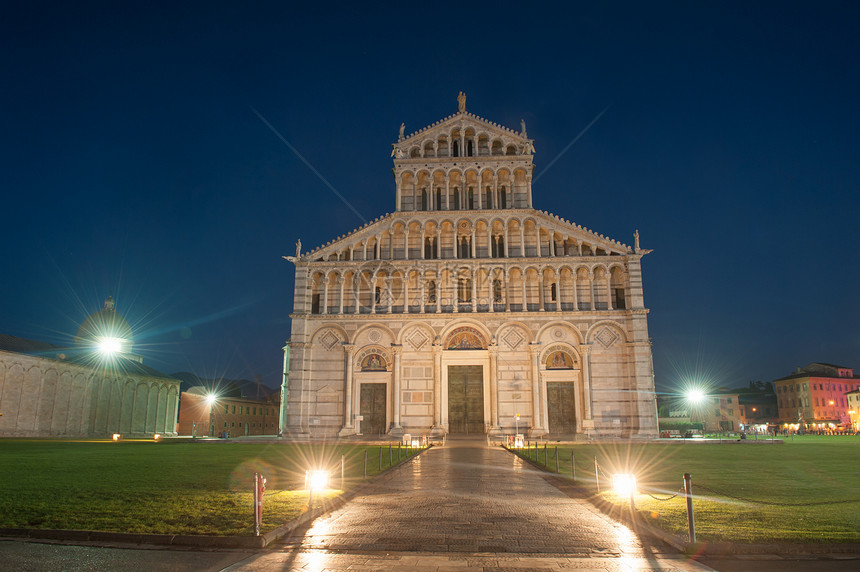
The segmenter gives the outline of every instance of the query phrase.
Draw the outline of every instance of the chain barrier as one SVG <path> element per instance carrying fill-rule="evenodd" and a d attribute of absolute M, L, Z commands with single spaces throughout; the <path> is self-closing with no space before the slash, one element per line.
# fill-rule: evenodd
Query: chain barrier
<path fill-rule="evenodd" d="M 657 497 L 650 493 L 643 493 L 651 498 L 657 501 L 668 501 L 673 499 L 684 493 L 683 486 L 679 491 L 666 498 L 661 498 Z"/>
<path fill-rule="evenodd" d="M 855 503 L 860 502 L 860 499 L 851 499 L 835 501 L 819 501 L 803 503 L 788 503 L 772 501 L 766 501 L 747 498 L 729 494 L 724 492 L 715 490 L 697 483 L 694 488 L 697 490 L 703 490 L 717 495 L 726 497 L 745 502 L 757 504 L 776 506 L 796 507 L 809 506 L 816 506 L 831 505 Z"/>

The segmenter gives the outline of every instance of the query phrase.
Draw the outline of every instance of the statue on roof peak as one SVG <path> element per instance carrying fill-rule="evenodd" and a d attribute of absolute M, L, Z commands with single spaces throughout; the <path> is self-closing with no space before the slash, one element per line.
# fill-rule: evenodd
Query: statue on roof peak
<path fill-rule="evenodd" d="M 466 94 L 462 91 L 460 91 L 458 95 L 457 100 L 458 100 L 459 112 L 465 112 L 466 110 Z"/>

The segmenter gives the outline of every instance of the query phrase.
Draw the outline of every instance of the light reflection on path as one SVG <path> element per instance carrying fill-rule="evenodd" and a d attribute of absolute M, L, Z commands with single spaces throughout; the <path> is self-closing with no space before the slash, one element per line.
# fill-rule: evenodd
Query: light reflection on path
<path fill-rule="evenodd" d="M 549 569 L 586 566 L 596 570 L 708 570 L 680 556 L 670 547 L 645 545 L 630 529 L 606 517 L 586 501 L 570 498 L 544 480 L 539 472 L 519 458 L 499 448 L 489 448 L 483 443 L 449 443 L 446 447 L 434 448 L 388 473 L 346 505 L 316 520 L 301 536 L 284 545 L 282 549 L 250 559 L 230 570 L 342 569 L 353 566 L 365 569 L 392 570 L 418 567 L 430 570 L 474 569 L 503 567 Z"/>

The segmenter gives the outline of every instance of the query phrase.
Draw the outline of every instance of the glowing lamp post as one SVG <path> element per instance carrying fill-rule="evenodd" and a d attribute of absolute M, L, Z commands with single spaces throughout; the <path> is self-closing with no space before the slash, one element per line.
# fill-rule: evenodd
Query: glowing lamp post
<path fill-rule="evenodd" d="M 118 433 L 114 433 L 112 436 L 112 440 L 115 442 L 121 441 L 122 435 Z"/>
<path fill-rule="evenodd" d="M 313 469 L 306 471 L 305 486 L 309 493 L 308 509 L 311 510 L 313 501 L 313 492 L 316 490 L 323 490 L 328 487 L 329 473 L 327 470 L 317 470 Z"/>
<path fill-rule="evenodd" d="M 622 497 L 626 496 L 629 498 L 631 513 L 635 515 L 635 509 L 634 496 L 637 491 L 635 474 L 613 474 L 611 479 L 614 492 L 617 496 Z"/>
<path fill-rule="evenodd" d="M 698 388 L 692 388 L 686 392 L 685 396 L 687 402 L 691 409 L 691 422 L 693 418 L 692 412 L 696 412 L 699 414 L 699 418 L 702 424 L 702 431 L 704 436 L 706 429 L 704 418 L 701 412 L 701 405 L 705 402 L 706 398 L 704 391 Z"/>

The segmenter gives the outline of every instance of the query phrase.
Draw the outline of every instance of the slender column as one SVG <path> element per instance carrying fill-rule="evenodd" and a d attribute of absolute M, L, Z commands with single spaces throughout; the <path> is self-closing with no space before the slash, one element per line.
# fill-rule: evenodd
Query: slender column
<path fill-rule="evenodd" d="M 393 305 L 393 290 L 392 292 L 393 284 L 393 277 L 387 276 L 384 282 L 387 294 L 387 303 L 385 313 L 392 313 Z"/>
<path fill-rule="evenodd" d="M 477 310 L 477 275 L 473 268 L 471 274 L 472 278 L 471 283 L 471 301 L 472 311 L 474 314 Z"/>
<path fill-rule="evenodd" d="M 499 210 L 498 191 L 498 175 L 494 171 L 493 180 L 493 208 Z"/>
<path fill-rule="evenodd" d="M 474 228 L 472 228 L 471 233 L 470 246 L 472 247 L 470 248 L 471 254 L 471 258 L 476 258 L 476 232 Z"/>
<path fill-rule="evenodd" d="M 578 310 L 578 304 L 577 281 L 577 274 L 575 270 L 571 275 L 572 283 L 572 294 L 573 310 L 576 311 Z"/>
<path fill-rule="evenodd" d="M 404 308 L 403 313 L 409 313 L 409 275 L 408 271 L 405 275 L 403 282 L 404 300 Z"/>
<path fill-rule="evenodd" d="M 418 178 L 416 175 L 413 179 L 413 211 L 419 211 L 418 196 L 418 191 L 417 182 Z"/>
<path fill-rule="evenodd" d="M 393 375 L 393 424 L 392 429 L 398 429 L 401 427 L 400 422 L 400 408 L 401 386 L 401 373 L 400 375 L 401 354 L 402 346 L 392 344 L 392 352 L 394 356 Z"/>
<path fill-rule="evenodd" d="M 458 235 L 455 238 L 455 258 L 458 259 L 460 258 L 460 253 L 462 240 L 462 236 Z"/>
<path fill-rule="evenodd" d="M 422 227 L 421 237 L 420 242 L 420 247 L 421 259 L 426 259 L 426 240 L 427 240 L 425 227 Z"/>
<path fill-rule="evenodd" d="M 536 240 L 537 248 L 536 253 L 538 257 L 542 257 L 542 245 L 540 241 L 541 231 L 541 227 L 538 225 L 536 225 Z"/>
<path fill-rule="evenodd" d="M 404 254 L 406 260 L 410 259 L 409 258 L 409 230 L 410 229 L 406 228 L 404 234 L 404 239 L 405 243 Z"/>
<path fill-rule="evenodd" d="M 441 313 L 441 304 L 442 292 L 441 273 L 438 273 L 436 281 L 436 313 Z"/>
<path fill-rule="evenodd" d="M 344 419 L 344 431 L 351 429 L 353 433 L 355 429 L 355 422 L 353 414 L 353 382 L 354 354 L 355 346 L 352 344 L 344 344 L 344 349 L 347 357 L 345 383 Z"/>
<path fill-rule="evenodd" d="M 538 299 L 539 305 L 539 311 L 545 311 L 545 295 L 544 288 L 545 284 L 542 278 L 539 278 L 538 281 L 539 301 Z"/>
<path fill-rule="evenodd" d="M 477 207 L 478 209 L 482 209 L 483 201 L 483 195 L 481 185 L 481 181 L 476 182 L 477 203 Z"/>
<path fill-rule="evenodd" d="M 612 302 L 611 281 L 611 275 L 607 272 L 606 278 L 607 296 L 607 310 L 614 310 Z"/>
<path fill-rule="evenodd" d="M 524 226 L 525 225 L 520 225 L 520 237 L 521 239 L 520 254 L 523 258 L 526 255 L 525 250 Z"/>
<path fill-rule="evenodd" d="M 523 299 L 522 306 L 522 311 L 527 311 L 527 290 L 526 281 L 527 277 L 525 271 L 522 275 L 522 295 Z"/>
<path fill-rule="evenodd" d="M 343 314 L 344 302 L 344 283 L 345 281 L 343 277 L 339 277 L 337 282 L 339 286 L 339 299 L 338 314 Z"/>
<path fill-rule="evenodd" d="M 509 235 L 508 228 L 509 227 L 505 226 L 504 235 L 504 241 L 503 245 L 504 253 L 504 257 L 507 258 L 509 257 L 508 242 L 509 244 Z"/>
<path fill-rule="evenodd" d="M 590 367 L 590 352 L 593 346 L 589 344 L 582 344 L 579 347 L 582 358 L 582 383 L 583 393 L 584 415 L 585 419 L 592 420 L 592 389 Z"/>
<path fill-rule="evenodd" d="M 402 211 L 401 191 L 402 193 L 402 181 L 400 176 L 396 176 L 396 211 Z"/>
<path fill-rule="evenodd" d="M 328 314 L 328 306 L 329 292 L 330 280 L 328 276 L 325 276 L 324 280 L 323 297 L 323 305 L 322 309 L 321 314 Z"/>
<path fill-rule="evenodd" d="M 369 241 L 365 240 L 363 246 L 363 260 L 367 261 L 367 248 L 368 242 Z"/>
<path fill-rule="evenodd" d="M 505 287 L 504 297 L 505 299 L 505 312 L 510 312 L 510 289 L 509 278 L 506 273 L 503 276 Z"/>
<path fill-rule="evenodd" d="M 432 347 L 434 358 L 434 366 L 433 370 L 434 380 L 434 403 L 433 410 L 434 414 L 433 425 L 436 429 L 441 426 L 441 398 L 442 348 L 439 343 L 434 343 Z"/>
<path fill-rule="evenodd" d="M 421 280 L 421 296 L 420 313 L 426 313 L 425 307 L 426 303 L 426 277 L 419 275 L 419 279 Z"/>
<path fill-rule="evenodd" d="M 437 260 L 442 258 L 441 247 L 441 227 L 437 229 L 436 241 L 436 245 L 437 251 L 436 250 L 437 257 L 436 255 Z"/>
<path fill-rule="evenodd" d="M 498 380 L 497 363 L 498 347 L 495 343 L 491 343 L 489 347 L 489 357 L 490 363 L 489 367 L 490 383 L 490 398 L 491 418 L 492 428 L 499 428 L 498 393 Z"/>
<path fill-rule="evenodd" d="M 449 177 L 446 177 L 445 184 L 445 210 L 451 210 L 450 207 L 450 200 L 449 196 L 450 190 L 450 181 Z"/>
<path fill-rule="evenodd" d="M 380 232 L 380 234 L 376 236 L 375 254 L 374 259 L 382 259 L 382 245 L 381 241 L 382 235 Z"/>
<path fill-rule="evenodd" d="M 539 343 L 529 344 L 529 353 L 531 365 L 532 389 L 532 431 L 542 428 L 543 424 L 541 418 L 540 388 L 538 363 L 539 359 Z"/>
<path fill-rule="evenodd" d="M 371 313 L 376 314 L 376 296 L 377 278 L 374 274 L 370 282 L 370 287 L 371 309 Z"/>
<path fill-rule="evenodd" d="M 597 302 L 595 286 L 595 273 L 593 268 L 589 277 L 589 282 L 591 301 L 591 310 L 597 310 Z"/>
<path fill-rule="evenodd" d="M 360 300 L 361 286 L 362 276 L 360 275 L 356 277 L 354 274 L 353 278 L 354 282 L 352 290 L 354 299 L 354 305 L 353 314 L 358 315 L 360 312 Z"/>

